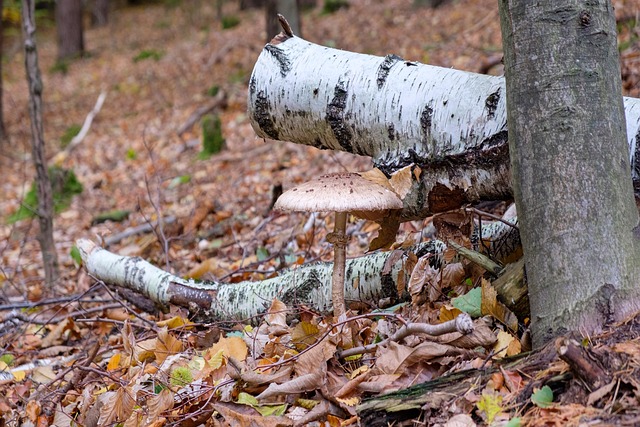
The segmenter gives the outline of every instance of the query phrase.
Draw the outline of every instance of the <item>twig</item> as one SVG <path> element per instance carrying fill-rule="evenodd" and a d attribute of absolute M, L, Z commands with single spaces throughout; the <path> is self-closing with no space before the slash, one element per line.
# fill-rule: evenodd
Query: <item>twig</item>
<path fill-rule="evenodd" d="M 147 233 L 153 231 L 156 226 L 158 225 L 159 221 L 155 221 L 153 222 L 149 222 L 133 227 L 127 229 L 120 233 L 115 234 L 106 238 L 104 242 L 105 247 L 115 244 L 126 238 L 139 234 Z M 176 221 L 176 217 L 172 216 L 168 216 L 162 220 L 164 224 L 168 224 L 172 223 Z"/>
<path fill-rule="evenodd" d="M 65 149 L 67 153 L 71 152 L 75 147 L 81 143 L 88 133 L 94 119 L 100 111 L 103 105 L 106 98 L 107 93 L 104 89 L 98 97 L 96 102 L 93 108 L 86 117 L 81 129 L 77 135 L 73 137 L 68 145 Z"/>
<path fill-rule="evenodd" d="M 201 117 L 215 109 L 219 107 L 224 108 L 227 103 L 227 96 L 224 91 L 220 90 L 219 92 L 210 103 L 197 109 L 196 111 L 189 116 L 185 123 L 180 126 L 177 131 L 177 135 L 182 139 L 182 135 L 194 126 L 194 125 Z"/>

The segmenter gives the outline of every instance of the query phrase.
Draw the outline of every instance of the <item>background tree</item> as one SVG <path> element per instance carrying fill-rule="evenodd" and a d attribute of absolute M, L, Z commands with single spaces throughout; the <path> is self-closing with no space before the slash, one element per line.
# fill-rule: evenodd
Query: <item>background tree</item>
<path fill-rule="evenodd" d="M 62 61 L 81 56 L 84 52 L 84 38 L 82 8 L 82 0 L 57 0 L 55 8 L 55 17 L 57 33 L 58 47 L 58 61 Z"/>
<path fill-rule="evenodd" d="M 25 50 L 25 63 L 27 78 L 29 86 L 29 109 L 31 120 L 32 146 L 32 154 L 36 172 L 36 178 L 38 197 L 39 241 L 42 253 L 46 284 L 50 287 L 59 277 L 57 255 L 53 238 L 53 212 L 52 189 L 47 169 L 43 128 L 42 113 L 43 106 L 42 98 L 43 84 L 39 67 L 35 36 L 35 0 L 23 0 L 22 24 Z"/>
<path fill-rule="evenodd" d="M 499 4 L 503 38 L 507 91 L 509 138 L 514 188 L 528 279 L 534 344 L 539 346 L 554 336 L 569 330 L 581 331 L 589 334 L 600 330 L 606 322 L 621 319 L 640 308 L 640 254 L 638 250 L 638 213 L 634 201 L 630 176 L 629 149 L 627 145 L 614 12 L 609 0 L 544 0 L 533 3 L 527 0 L 500 0 Z"/>
<path fill-rule="evenodd" d="M 295 35 L 301 37 L 301 24 L 298 0 L 267 0 L 265 5 L 266 19 L 266 41 L 268 42 L 282 30 L 278 19 L 277 14 L 282 14 L 287 20 L 292 30 Z"/>
<path fill-rule="evenodd" d="M 110 4 L 110 0 L 94 0 L 91 9 L 91 22 L 92 26 L 98 27 L 107 25 L 108 21 Z"/>
<path fill-rule="evenodd" d="M 4 122 L 3 105 L 3 88 L 2 81 L 3 83 L 2 74 L 2 61 L 0 61 L 0 147 L 6 138 L 6 130 Z M 3 21 L 0 16 L 0 57 L 2 56 L 4 43 L 4 28 Z M 4 6 L 4 0 L 0 0 L 0 11 L 2 11 Z"/>

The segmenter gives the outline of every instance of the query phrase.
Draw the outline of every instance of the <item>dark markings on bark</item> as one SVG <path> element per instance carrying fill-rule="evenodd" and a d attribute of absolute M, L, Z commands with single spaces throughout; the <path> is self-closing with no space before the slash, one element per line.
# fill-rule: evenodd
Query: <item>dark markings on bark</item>
<path fill-rule="evenodd" d="M 391 69 L 395 64 L 403 60 L 404 59 L 396 55 L 390 54 L 391 55 L 386 55 L 384 59 L 378 68 L 377 75 L 377 86 L 380 90 L 384 85 Z"/>
<path fill-rule="evenodd" d="M 392 305 L 396 304 L 400 299 L 404 299 L 403 296 L 399 296 L 396 284 L 391 275 L 383 275 L 381 278 L 381 292 L 380 299 L 386 298 L 390 298 Z"/>
<path fill-rule="evenodd" d="M 345 122 L 344 111 L 346 107 L 346 102 L 348 93 L 345 82 L 340 79 L 334 89 L 334 97 L 327 106 L 326 119 L 330 126 L 338 142 L 344 151 L 350 152 L 355 154 L 359 154 L 353 150 L 351 142 L 353 138 L 353 134 L 352 131 Z"/>
<path fill-rule="evenodd" d="M 500 98 L 500 87 L 496 91 L 488 96 L 485 101 L 485 107 L 487 110 L 487 118 L 492 120 L 495 116 L 495 112 L 497 108 Z"/>
<path fill-rule="evenodd" d="M 256 93 L 256 79 L 254 75 L 252 75 L 249 82 L 249 94 L 250 96 Z"/>
<path fill-rule="evenodd" d="M 288 291 L 283 295 L 282 300 L 285 301 L 295 301 L 299 303 L 306 303 L 310 302 L 310 294 L 315 290 L 322 286 L 320 281 L 316 272 L 311 271 L 306 279 L 298 286 Z"/>
<path fill-rule="evenodd" d="M 260 128 L 269 138 L 276 140 L 280 138 L 274 122 L 270 113 L 270 106 L 267 97 L 263 91 L 260 91 L 256 97 L 254 109 L 254 117 Z"/>
<path fill-rule="evenodd" d="M 203 290 L 196 289 L 177 283 L 172 283 L 169 288 L 169 302 L 172 304 L 183 307 L 191 307 L 193 312 L 194 305 L 203 310 L 207 310 L 211 308 L 213 297 Z"/>
<path fill-rule="evenodd" d="M 430 139 L 432 122 L 433 112 L 433 108 L 427 104 L 423 110 L 420 116 L 420 125 L 422 130 L 423 136 L 422 140 L 424 144 L 428 144 Z"/>
<path fill-rule="evenodd" d="M 391 123 L 387 126 L 388 136 L 388 137 L 390 141 L 394 141 L 395 137 L 395 128 L 393 123 Z"/>
<path fill-rule="evenodd" d="M 267 44 L 264 49 L 272 55 L 276 60 L 279 64 L 280 73 L 282 77 L 286 77 L 286 76 L 291 69 L 291 63 L 287 56 L 283 51 L 283 50 L 277 47 L 272 44 Z"/>
<path fill-rule="evenodd" d="M 591 22 L 591 16 L 589 12 L 585 10 L 584 10 L 580 12 L 580 24 L 582 27 L 586 27 L 590 26 Z"/>
<path fill-rule="evenodd" d="M 319 137 L 316 137 L 313 142 L 313 147 L 324 150 L 328 149 L 330 148 L 326 146 Z"/>

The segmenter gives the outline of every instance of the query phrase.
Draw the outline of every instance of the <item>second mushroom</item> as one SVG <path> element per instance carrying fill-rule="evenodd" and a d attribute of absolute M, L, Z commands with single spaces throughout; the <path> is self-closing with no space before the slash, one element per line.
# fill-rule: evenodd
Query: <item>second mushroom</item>
<path fill-rule="evenodd" d="M 334 231 L 327 235 L 327 240 L 334 245 L 334 262 L 332 278 L 331 295 L 334 314 L 338 318 L 346 312 L 344 293 L 344 285 L 346 250 L 348 239 L 346 232 L 347 215 L 350 213 L 358 217 L 369 218 L 384 216 L 384 212 L 393 209 L 401 209 L 403 205 L 399 197 L 392 191 L 363 177 L 357 173 L 337 173 L 325 175 L 290 189 L 281 195 L 274 206 L 276 210 L 291 211 L 320 212 L 335 212 L 335 222 Z"/>

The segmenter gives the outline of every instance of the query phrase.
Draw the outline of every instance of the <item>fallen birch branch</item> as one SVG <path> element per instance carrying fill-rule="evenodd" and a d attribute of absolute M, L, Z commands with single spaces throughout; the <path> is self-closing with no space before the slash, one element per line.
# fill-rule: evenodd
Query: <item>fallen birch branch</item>
<path fill-rule="evenodd" d="M 129 257 L 117 255 L 104 249 L 87 239 L 79 239 L 76 243 L 81 255 L 86 271 L 95 278 L 108 284 L 128 288 L 150 299 L 163 310 L 167 310 L 170 304 L 186 307 L 200 319 L 215 320 L 237 320 L 250 318 L 264 312 L 276 297 L 289 307 L 303 304 L 322 313 L 331 311 L 330 289 L 333 264 L 322 262 L 315 263 L 284 271 L 277 277 L 260 281 L 229 284 L 214 281 L 198 282 L 181 278 L 158 268 L 138 257 Z M 413 252 L 419 257 L 431 252 L 433 267 L 439 267 L 444 244 L 439 241 L 429 241 L 415 246 L 409 249 L 375 253 L 346 261 L 345 296 L 347 302 L 356 301 L 377 306 L 382 301 L 391 304 L 408 298 L 406 287 L 412 268 L 406 261 L 409 253 Z"/>
<path fill-rule="evenodd" d="M 248 115 L 258 136 L 313 146 L 322 149 L 339 150 L 372 157 L 375 165 L 388 175 L 410 164 L 414 165 L 414 185 L 404 201 L 403 219 L 414 219 L 449 210 L 477 201 L 512 198 L 511 173 L 509 164 L 505 78 L 477 74 L 407 61 L 394 55 L 380 57 L 332 49 L 281 33 L 265 46 L 255 65 L 249 84 Z M 629 148 L 629 158 L 636 195 L 640 195 L 640 99 L 625 97 L 624 102 Z"/>

